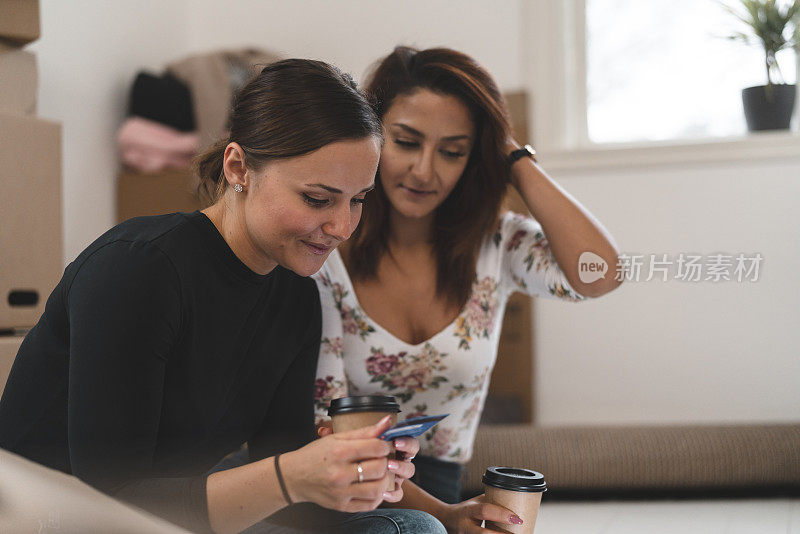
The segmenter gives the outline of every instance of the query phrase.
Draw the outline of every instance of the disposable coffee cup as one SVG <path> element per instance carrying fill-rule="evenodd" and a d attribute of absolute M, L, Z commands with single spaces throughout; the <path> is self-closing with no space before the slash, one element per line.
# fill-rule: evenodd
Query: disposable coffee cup
<path fill-rule="evenodd" d="M 368 396 L 352 396 L 333 399 L 328 410 L 328 414 L 332 421 L 332 428 L 334 433 L 344 432 L 361 428 L 375 424 L 387 415 L 391 416 L 391 426 L 397 423 L 397 414 L 401 410 L 394 396 L 374 395 Z M 395 479 L 394 473 L 389 473 L 386 491 L 394 491 Z M 394 445 L 390 443 L 392 450 L 388 458 L 395 459 Z"/>
<path fill-rule="evenodd" d="M 514 534 L 533 534 L 543 492 L 547 490 L 546 483 L 542 474 L 528 469 L 496 466 L 487 468 L 482 478 L 487 502 L 501 506 L 510 510 L 522 519 L 523 525 L 509 525 L 486 521 L 486 528 Z"/>

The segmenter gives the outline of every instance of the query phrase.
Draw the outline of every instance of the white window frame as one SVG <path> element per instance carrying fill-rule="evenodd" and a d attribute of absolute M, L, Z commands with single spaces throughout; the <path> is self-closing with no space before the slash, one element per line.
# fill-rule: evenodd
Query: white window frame
<path fill-rule="evenodd" d="M 560 171 L 705 162 L 720 162 L 784 158 L 800 158 L 800 93 L 796 101 L 792 130 L 784 131 L 749 133 L 743 136 L 690 139 L 660 142 L 612 143 L 594 143 L 589 139 L 587 121 L 585 0 L 522 0 L 521 32 L 524 81 L 530 101 L 528 120 L 533 141 L 546 169 Z M 797 69 L 800 74 L 800 58 Z"/>

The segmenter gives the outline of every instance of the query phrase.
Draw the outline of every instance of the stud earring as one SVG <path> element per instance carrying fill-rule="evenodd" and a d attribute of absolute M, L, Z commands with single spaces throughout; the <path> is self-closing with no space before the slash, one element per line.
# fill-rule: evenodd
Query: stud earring
<path fill-rule="evenodd" d="M 236 193 L 240 193 L 244 190 L 243 189 L 242 185 L 237 183 L 233 187 L 234 191 L 238 192 Z"/>

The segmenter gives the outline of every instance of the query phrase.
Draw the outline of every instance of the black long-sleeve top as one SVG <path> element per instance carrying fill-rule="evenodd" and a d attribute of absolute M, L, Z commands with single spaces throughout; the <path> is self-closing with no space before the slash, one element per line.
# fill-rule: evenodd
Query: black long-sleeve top
<path fill-rule="evenodd" d="M 265 276 L 253 272 L 236 257 L 211 221 L 200 211 L 132 219 L 109 230 L 71 262 L 47 302 L 45 312 L 21 345 L 0 403 L 0 447 L 73 475 L 107 493 L 149 510 L 193 531 L 209 531 L 205 473 L 227 454 L 247 441 L 252 461 L 300 447 L 314 438 L 313 389 L 320 334 L 320 305 L 315 283 L 279 266 Z"/>

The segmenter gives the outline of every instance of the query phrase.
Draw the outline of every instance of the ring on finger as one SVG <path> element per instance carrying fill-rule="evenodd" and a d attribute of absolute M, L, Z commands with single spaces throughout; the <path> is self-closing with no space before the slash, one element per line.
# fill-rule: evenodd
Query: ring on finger
<path fill-rule="evenodd" d="M 358 483 L 362 483 L 364 480 L 364 471 L 362 466 L 360 462 L 357 465 L 358 479 Z"/>

